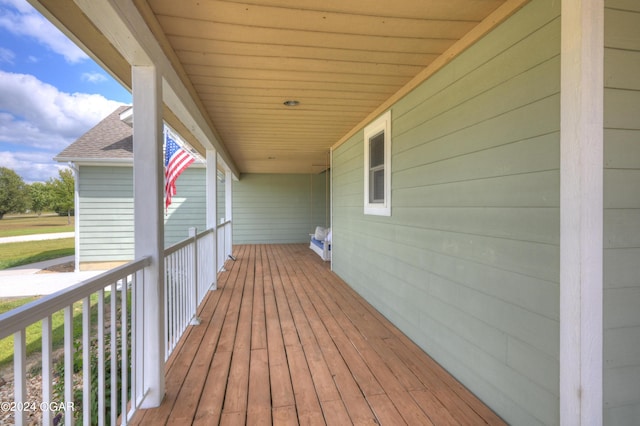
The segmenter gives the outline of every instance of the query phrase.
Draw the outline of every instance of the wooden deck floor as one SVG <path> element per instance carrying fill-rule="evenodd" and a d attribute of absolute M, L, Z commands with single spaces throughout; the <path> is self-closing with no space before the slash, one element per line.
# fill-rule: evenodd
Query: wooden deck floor
<path fill-rule="evenodd" d="M 505 424 L 500 418 L 477 399 L 330 271 L 329 266 L 304 245 L 244 245 L 234 247 L 235 262 L 227 262 L 227 271 L 219 276 L 218 291 L 210 292 L 200 312 L 201 325 L 191 327 L 168 362 L 167 367 L 165 400 L 159 408 L 139 411 L 133 419 L 134 424 L 216 425 L 263 424 L 313 424 L 454 425 Z"/>

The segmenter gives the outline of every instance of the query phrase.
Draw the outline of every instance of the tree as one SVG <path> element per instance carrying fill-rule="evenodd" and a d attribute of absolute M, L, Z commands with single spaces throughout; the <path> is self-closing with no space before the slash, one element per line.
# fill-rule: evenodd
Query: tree
<path fill-rule="evenodd" d="M 66 211 L 69 225 L 71 213 L 74 209 L 75 180 L 73 176 L 73 172 L 69 169 L 63 169 L 59 171 L 59 178 L 55 179 L 51 178 L 46 185 L 50 187 L 51 201 L 51 208 L 59 214 L 65 213 Z"/>
<path fill-rule="evenodd" d="M 52 197 L 51 196 L 51 188 L 44 183 L 40 182 L 36 182 L 28 186 L 29 194 L 31 201 L 31 210 L 39 215 L 46 209 L 50 209 Z"/>
<path fill-rule="evenodd" d="M 29 200 L 27 186 L 19 175 L 9 168 L 4 167 L 0 167 L 0 219 L 2 219 L 5 213 L 20 213 L 26 211 L 29 205 Z"/>

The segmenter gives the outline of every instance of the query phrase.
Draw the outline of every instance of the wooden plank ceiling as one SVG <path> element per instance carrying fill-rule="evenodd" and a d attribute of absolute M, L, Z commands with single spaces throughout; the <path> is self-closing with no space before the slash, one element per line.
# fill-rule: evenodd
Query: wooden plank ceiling
<path fill-rule="evenodd" d="M 405 0 L 383 1 L 359 0 L 253 0 L 249 2 L 209 0 L 136 0 L 136 5 L 173 64 L 188 80 L 241 172 L 262 173 L 307 173 L 325 170 L 329 148 L 505 2 L 505 0 Z M 299 101 L 299 106 L 288 107 L 283 104 L 287 100 Z"/>

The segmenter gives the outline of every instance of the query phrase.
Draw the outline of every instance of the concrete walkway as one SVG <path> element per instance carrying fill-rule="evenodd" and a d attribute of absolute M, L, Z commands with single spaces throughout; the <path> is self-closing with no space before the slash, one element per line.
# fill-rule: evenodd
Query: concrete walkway
<path fill-rule="evenodd" d="M 75 236 L 75 232 L 67 232 L 63 233 L 58 233 L 40 234 L 28 235 L 5 237 L 0 237 L 0 244 L 5 243 L 19 242 L 28 241 L 33 241 L 46 240 L 68 238 L 72 238 Z"/>
<path fill-rule="evenodd" d="M 105 271 L 93 271 L 50 273 L 38 273 L 42 270 L 52 266 L 74 261 L 74 255 L 1 270 L 0 271 L 0 298 L 48 295 L 98 275 Z M 0 238 L 0 243 L 27 241 L 35 241 L 47 239 L 66 238 L 73 238 L 74 232 L 69 233 L 43 234 Z"/>
<path fill-rule="evenodd" d="M 35 274 L 39 272 L 44 269 L 54 266 L 59 265 L 66 263 L 75 261 L 75 256 L 73 255 L 63 257 L 34 263 L 33 263 L 0 270 L 0 277 L 5 276 L 3 275 L 9 276 L 26 275 Z"/>

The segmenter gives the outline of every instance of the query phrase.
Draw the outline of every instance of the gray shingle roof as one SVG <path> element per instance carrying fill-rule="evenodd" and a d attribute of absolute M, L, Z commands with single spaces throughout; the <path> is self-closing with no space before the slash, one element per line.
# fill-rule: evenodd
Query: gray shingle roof
<path fill-rule="evenodd" d="M 131 106 L 121 106 L 91 129 L 84 134 L 55 157 L 55 161 L 69 161 L 84 160 L 133 159 L 133 149 L 132 128 L 120 119 L 120 114 Z"/>

